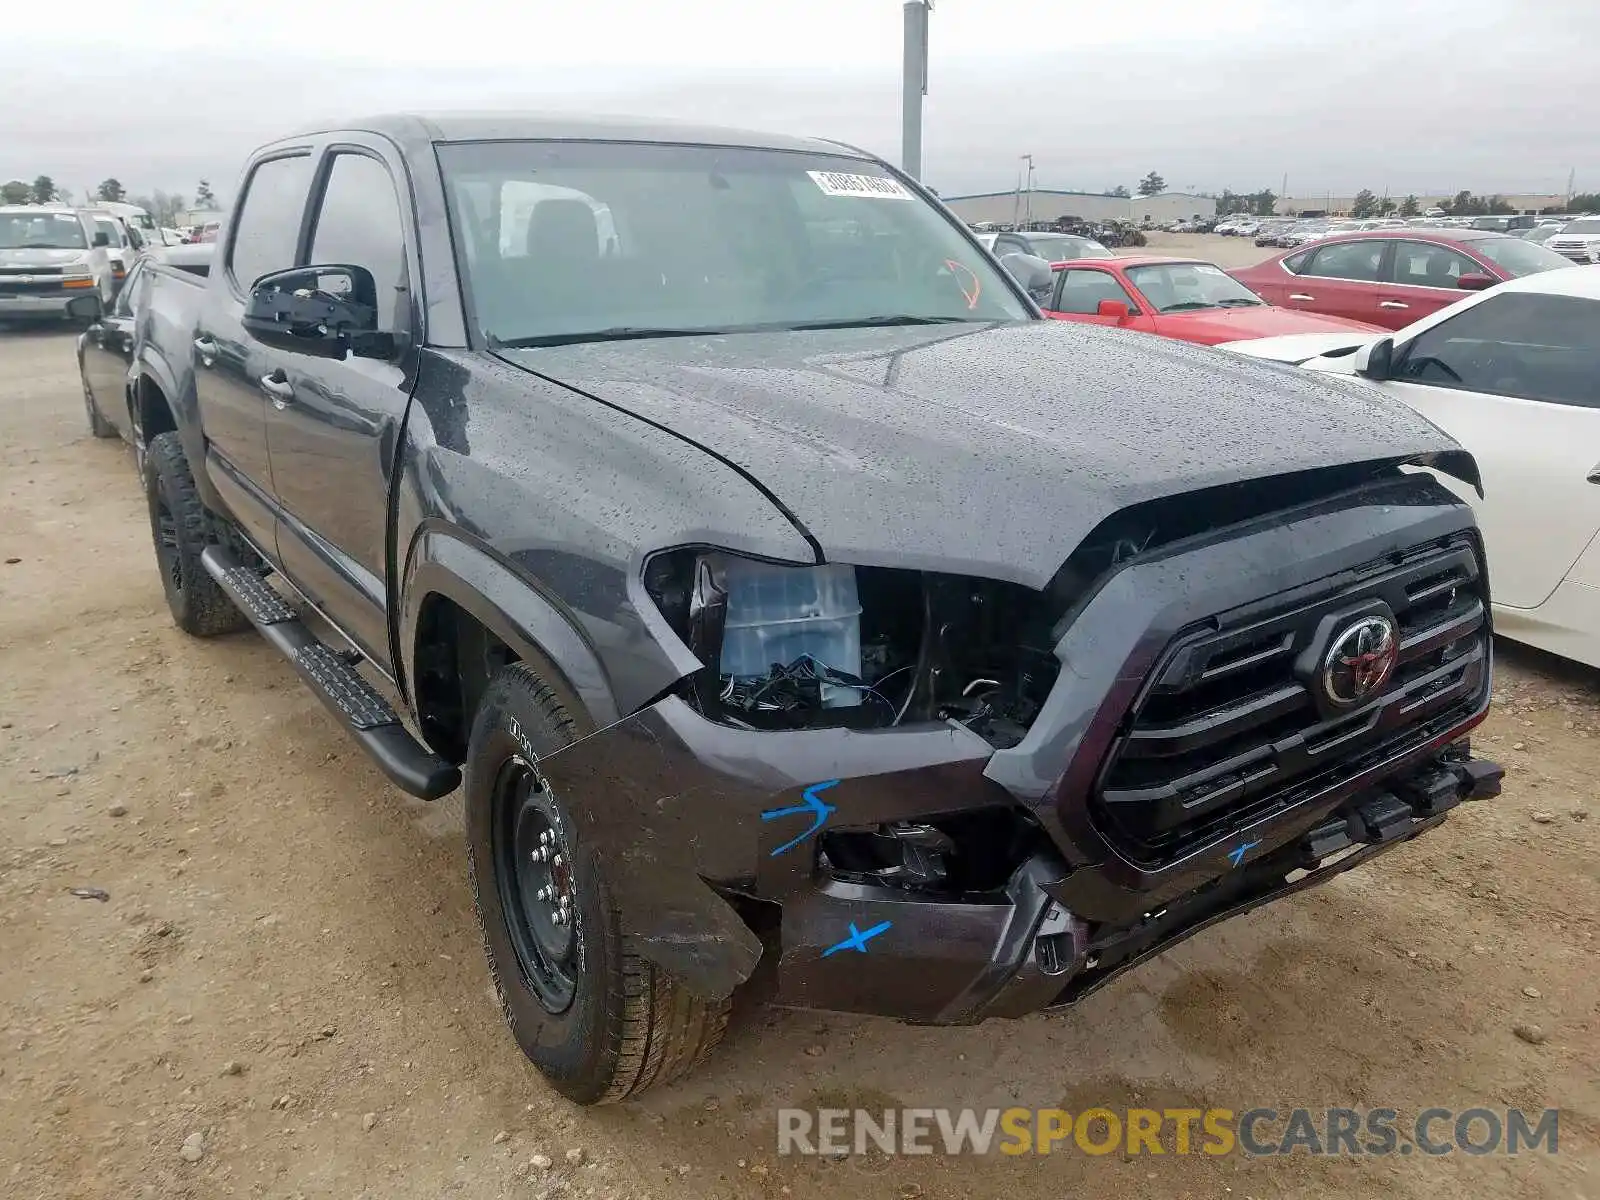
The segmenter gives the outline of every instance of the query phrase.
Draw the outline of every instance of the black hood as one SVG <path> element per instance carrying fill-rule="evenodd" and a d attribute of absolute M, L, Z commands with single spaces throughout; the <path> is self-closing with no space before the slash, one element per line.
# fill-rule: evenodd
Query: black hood
<path fill-rule="evenodd" d="M 831 560 L 958 572 L 1043 587 L 1090 530 L 1115 511 L 1152 499 L 1297 471 L 1460 451 L 1456 443 L 1422 417 L 1367 386 L 1149 336 L 1048 321 L 999 325 L 761 333 L 632 341 L 501 351 L 506 360 L 690 438 L 744 470 L 785 504 Z M 1474 474 L 1465 455 L 1455 469 Z"/>

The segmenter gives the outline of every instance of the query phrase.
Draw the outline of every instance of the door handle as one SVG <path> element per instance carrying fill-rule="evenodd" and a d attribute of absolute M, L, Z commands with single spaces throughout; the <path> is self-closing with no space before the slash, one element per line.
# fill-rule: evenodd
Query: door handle
<path fill-rule="evenodd" d="M 193 344 L 202 367 L 210 368 L 214 363 L 217 356 L 217 343 L 207 335 L 195 338 Z"/>
<path fill-rule="evenodd" d="M 1403 302 L 1388 300 L 1379 301 L 1379 307 L 1387 309 L 1408 309 L 1409 305 Z"/>
<path fill-rule="evenodd" d="M 287 408 L 294 400 L 294 389 L 281 368 L 260 377 L 258 382 L 261 388 L 268 396 L 275 408 L 282 410 Z"/>
<path fill-rule="evenodd" d="M 1291 293 L 1288 298 L 1292 300 L 1309 302 L 1314 300 L 1314 296 L 1303 293 Z"/>

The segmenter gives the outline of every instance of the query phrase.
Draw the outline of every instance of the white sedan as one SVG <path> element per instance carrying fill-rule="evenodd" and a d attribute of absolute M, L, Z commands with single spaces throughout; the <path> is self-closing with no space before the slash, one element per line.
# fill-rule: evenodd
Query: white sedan
<path fill-rule="evenodd" d="M 1540 272 L 1479 292 L 1386 337 L 1365 341 L 1335 334 L 1312 334 L 1226 343 L 1220 348 L 1316 370 L 1360 375 L 1428 417 L 1475 455 L 1483 478 L 1485 497 L 1445 476 L 1440 480 L 1474 505 L 1486 544 L 1497 633 L 1593 666 L 1600 666 L 1600 265 Z"/>

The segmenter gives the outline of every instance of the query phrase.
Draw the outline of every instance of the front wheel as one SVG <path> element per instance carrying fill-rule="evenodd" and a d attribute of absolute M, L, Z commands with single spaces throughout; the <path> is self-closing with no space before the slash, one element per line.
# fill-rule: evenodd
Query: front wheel
<path fill-rule="evenodd" d="M 710 1054 L 726 1028 L 729 1001 L 702 999 L 628 947 L 620 914 L 595 856 L 573 822 L 567 799 L 557 794 L 539 770 L 539 759 L 574 741 L 584 730 L 581 704 L 560 694 L 525 664 L 505 666 L 491 680 L 473 722 L 465 774 L 466 836 L 473 893 L 489 965 L 505 1019 L 523 1052 L 563 1096 L 583 1105 L 621 1101 L 689 1072 Z"/>

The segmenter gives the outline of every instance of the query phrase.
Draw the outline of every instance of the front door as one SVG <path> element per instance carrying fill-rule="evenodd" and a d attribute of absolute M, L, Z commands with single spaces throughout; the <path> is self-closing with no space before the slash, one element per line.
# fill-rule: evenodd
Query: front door
<path fill-rule="evenodd" d="M 1379 291 L 1378 304 L 1381 311 L 1403 318 L 1403 324 L 1412 323 L 1472 294 L 1457 285 L 1463 275 L 1480 274 L 1494 276 L 1482 266 L 1456 250 L 1432 242 L 1395 241 L 1392 256 L 1385 270 L 1385 280 Z"/>
<path fill-rule="evenodd" d="M 312 217 L 305 265 L 350 264 L 371 272 L 378 297 L 380 330 L 397 335 L 400 348 L 392 362 L 354 357 L 335 361 L 278 349 L 270 352 L 276 385 L 266 411 L 273 480 L 279 507 L 278 548 L 285 574 L 380 668 L 389 671 L 387 548 L 388 494 L 414 374 L 415 349 L 422 340 L 411 281 L 421 277 L 413 267 L 399 197 L 403 168 L 376 144 L 332 146 L 318 169 L 320 200 Z"/>
<path fill-rule="evenodd" d="M 266 429 L 267 392 L 263 383 L 273 369 L 268 349 L 245 333 L 242 322 L 246 295 L 254 280 L 270 272 L 293 267 L 311 179 L 312 158 L 306 149 L 259 161 L 249 174 L 222 258 L 212 269 L 223 273 L 224 286 L 208 285 L 193 346 L 195 386 L 212 469 L 207 472 L 231 514 L 262 553 L 276 560 L 276 527 Z"/>
<path fill-rule="evenodd" d="M 1461 442 L 1477 458 L 1484 484 L 1484 498 L 1450 477 L 1440 477 L 1475 508 L 1487 551 L 1492 595 L 1497 603 L 1516 608 L 1535 609 L 1549 597 L 1600 529 L 1600 474 L 1600 355 L 1592 331 L 1600 325 L 1600 300 L 1509 291 L 1495 295 L 1427 329 L 1398 350 L 1394 378 L 1382 385 Z"/>
<path fill-rule="evenodd" d="M 1113 273 L 1100 268 L 1074 265 L 1057 272 L 1055 291 L 1045 308 L 1047 315 L 1055 319 L 1142 330 L 1150 333 L 1155 328 L 1152 314 L 1143 310 Z M 1125 317 L 1101 315 L 1098 310 L 1101 300 L 1119 301 L 1127 306 L 1129 314 Z"/>

